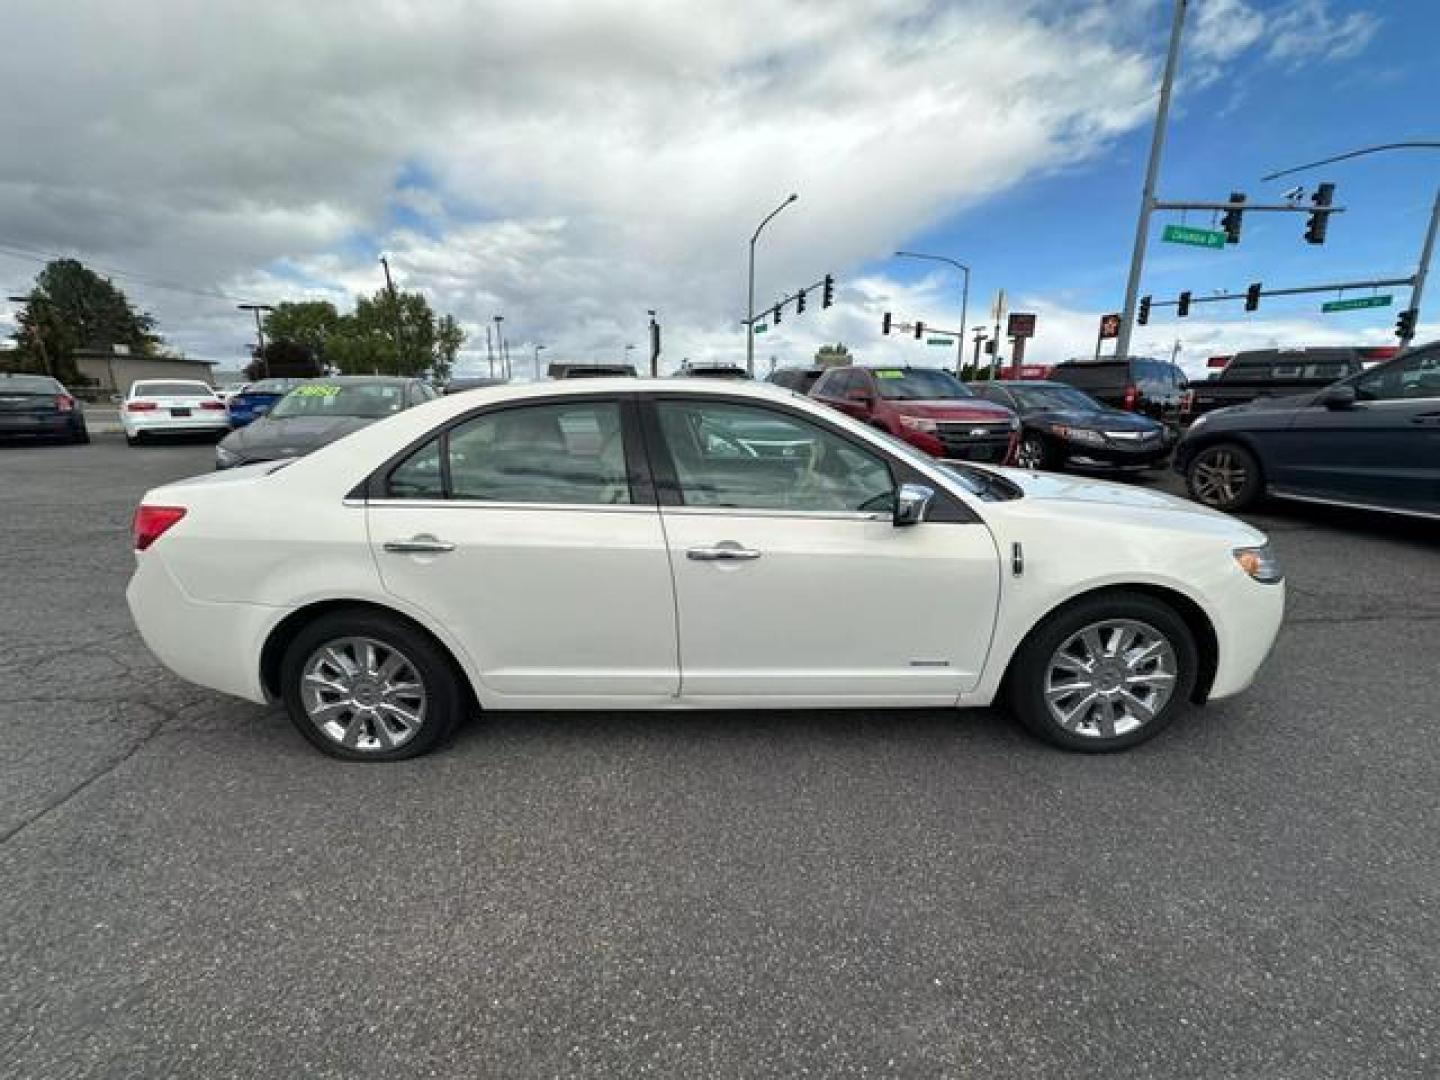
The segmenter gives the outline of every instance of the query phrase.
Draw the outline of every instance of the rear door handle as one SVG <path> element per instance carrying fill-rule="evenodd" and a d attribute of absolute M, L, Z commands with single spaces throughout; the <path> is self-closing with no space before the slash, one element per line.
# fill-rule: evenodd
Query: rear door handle
<path fill-rule="evenodd" d="M 391 553 L 404 554 L 434 554 L 447 553 L 453 551 L 457 545 L 429 535 L 418 535 L 409 539 L 389 541 L 383 543 L 384 550 Z"/>
<path fill-rule="evenodd" d="M 688 559 L 695 561 L 751 561 L 761 557 L 760 551 L 744 547 L 733 541 L 723 541 L 711 546 L 706 546 L 689 548 L 686 553 Z"/>

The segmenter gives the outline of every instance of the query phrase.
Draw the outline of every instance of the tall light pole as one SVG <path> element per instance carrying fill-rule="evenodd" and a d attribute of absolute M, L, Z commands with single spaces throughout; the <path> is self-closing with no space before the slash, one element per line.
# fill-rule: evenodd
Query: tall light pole
<path fill-rule="evenodd" d="M 897 251 L 895 256 L 942 262 L 955 267 L 963 272 L 961 327 L 961 332 L 957 337 L 956 375 L 958 379 L 963 369 L 965 345 L 964 336 L 964 328 L 968 320 L 968 297 L 971 270 L 968 266 L 948 257 L 931 254 Z"/>
<path fill-rule="evenodd" d="M 756 228 L 749 243 L 747 317 L 746 326 L 747 339 L 746 360 L 747 371 L 752 377 L 754 373 L 754 317 L 755 279 L 755 249 L 758 238 L 766 225 L 783 210 L 798 199 L 798 194 L 792 192 L 784 201 L 764 218 Z"/>
<path fill-rule="evenodd" d="M 502 378 L 508 379 L 508 372 L 506 372 L 502 331 L 503 315 L 498 314 L 492 317 L 495 325 L 495 352 Z"/>
<path fill-rule="evenodd" d="M 1148 237 L 1151 216 L 1156 198 L 1155 193 L 1164 143 L 1170 99 L 1177 66 L 1187 4 L 1187 0 L 1174 0 L 1171 32 L 1166 62 L 1161 84 L 1141 202 L 1116 345 L 1116 356 L 1128 357 L 1136 310 L 1138 289 Z"/>
<path fill-rule="evenodd" d="M 1410 323 L 1411 329 L 1418 322 L 1420 307 L 1429 266 L 1432 258 L 1437 229 L 1440 224 L 1440 188 L 1437 188 L 1426 232 L 1422 243 L 1418 266 L 1412 282 L 1409 309 L 1414 313 Z M 1268 174 L 1261 179 L 1267 181 L 1308 169 L 1356 157 L 1382 152 L 1404 149 L 1440 149 L 1440 142 L 1428 141 L 1418 141 L 1383 144 L 1362 148 Z M 1401 346 L 1408 346 L 1411 336 L 1400 336 Z"/>
<path fill-rule="evenodd" d="M 268 378 L 270 373 L 268 359 L 265 354 L 265 344 L 261 312 L 271 312 L 275 309 L 271 305 L 242 303 L 236 306 L 240 310 L 245 310 L 254 312 L 258 344 L 257 358 L 261 361 L 263 376 Z"/>
<path fill-rule="evenodd" d="M 542 344 L 536 344 L 534 347 L 534 377 L 535 381 L 540 381 L 541 377 L 540 352 L 547 347 Z"/>

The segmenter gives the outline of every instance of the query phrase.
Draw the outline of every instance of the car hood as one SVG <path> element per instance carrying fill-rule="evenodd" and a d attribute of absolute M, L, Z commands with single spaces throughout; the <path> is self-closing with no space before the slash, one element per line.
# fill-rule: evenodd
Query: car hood
<path fill-rule="evenodd" d="M 1144 416 L 1119 410 L 1085 410 L 1051 409 L 1025 413 L 1025 421 L 1061 424 L 1092 430 L 1115 431 L 1139 431 L 1158 432 L 1162 430 L 1162 425 Z"/>
<path fill-rule="evenodd" d="M 1009 420 L 1012 414 L 1010 410 L 1002 406 L 981 399 L 892 400 L 886 403 L 903 415 L 939 420 L 955 420 L 985 422 L 1004 422 Z"/>
<path fill-rule="evenodd" d="M 1102 519 L 1110 523 L 1125 521 L 1135 524 L 1231 537 L 1238 545 L 1257 545 L 1265 542 L 1264 534 L 1234 517 L 1173 495 L 1132 485 L 1063 474 L 1006 468 L 995 470 L 1019 486 L 1024 491 L 1025 499 L 991 505 L 1069 519 L 1078 523 L 1083 519 Z"/>
<path fill-rule="evenodd" d="M 375 419 L 349 416 L 301 416 L 278 418 L 272 416 L 264 416 L 246 427 L 231 433 L 220 443 L 223 448 L 244 458 L 275 458 L 300 456 L 374 423 Z"/>

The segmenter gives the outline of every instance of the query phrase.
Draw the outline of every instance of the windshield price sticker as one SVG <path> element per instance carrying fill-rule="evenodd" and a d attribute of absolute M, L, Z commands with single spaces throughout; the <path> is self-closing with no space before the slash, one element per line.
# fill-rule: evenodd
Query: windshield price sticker
<path fill-rule="evenodd" d="M 877 379 L 903 379 L 905 376 L 905 372 L 900 370 L 877 370 L 872 373 Z"/>
<path fill-rule="evenodd" d="M 293 392 L 297 397 L 335 397 L 341 392 L 340 386 L 328 384 L 307 384 L 296 388 Z"/>

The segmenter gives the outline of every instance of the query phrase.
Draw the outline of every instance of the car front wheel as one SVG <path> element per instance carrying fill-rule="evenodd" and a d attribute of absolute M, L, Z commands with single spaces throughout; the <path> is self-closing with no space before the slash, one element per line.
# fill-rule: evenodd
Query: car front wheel
<path fill-rule="evenodd" d="M 1172 721 L 1192 693 L 1198 670 L 1198 653 L 1191 630 L 1171 607 L 1147 595 L 1116 593 L 1081 601 L 1057 612 L 1030 634 L 1017 655 L 1009 675 L 1008 698 L 1013 713 L 1033 733 L 1063 748 L 1088 752 L 1104 752 L 1129 748 L 1154 736 Z"/>
<path fill-rule="evenodd" d="M 466 699 L 457 672 L 447 656 L 427 635 L 401 621 L 382 614 L 356 611 L 325 615 L 301 630 L 286 651 L 281 668 L 282 696 L 293 723 L 314 746 L 333 757 L 358 761 L 394 761 L 418 756 L 433 748 L 448 735 L 462 715 Z"/>
<path fill-rule="evenodd" d="M 1029 433 L 1022 438 L 1016 452 L 1016 467 L 1038 470 L 1048 468 L 1051 463 L 1052 453 L 1043 438 L 1037 434 Z"/>
<path fill-rule="evenodd" d="M 1236 443 L 1219 443 L 1200 450 L 1189 463 L 1186 473 L 1187 487 L 1193 499 L 1209 507 L 1228 512 L 1240 510 L 1256 501 L 1264 485 L 1259 463 L 1250 451 Z"/>

